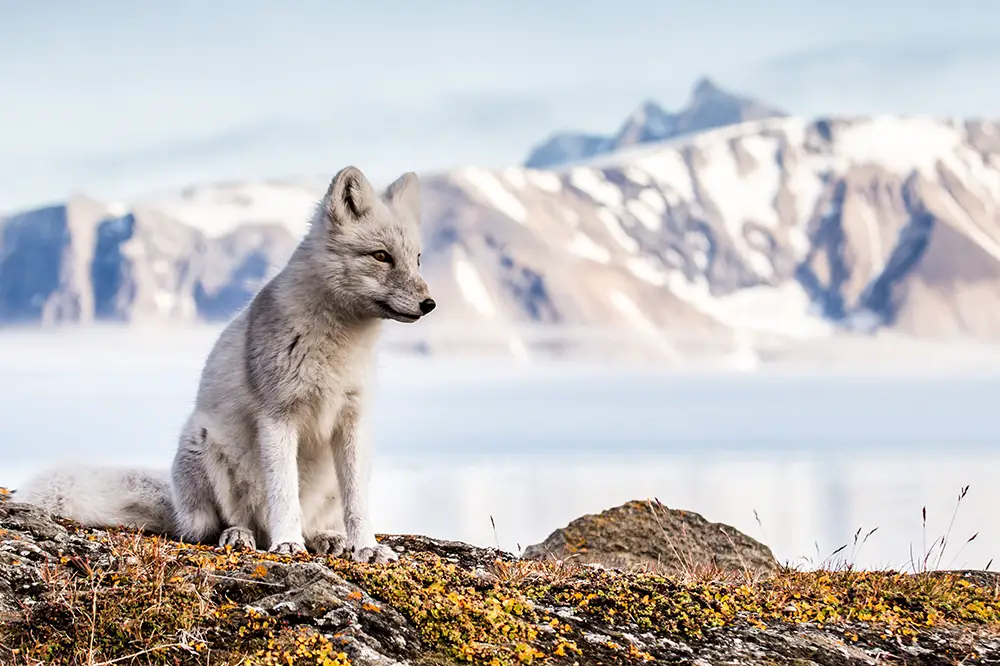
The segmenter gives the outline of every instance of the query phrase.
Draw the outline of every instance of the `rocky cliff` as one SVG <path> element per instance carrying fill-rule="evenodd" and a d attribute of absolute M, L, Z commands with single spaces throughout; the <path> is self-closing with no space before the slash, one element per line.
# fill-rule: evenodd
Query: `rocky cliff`
<path fill-rule="evenodd" d="M 251 297 L 274 267 L 287 260 L 296 242 L 286 227 L 259 225 L 242 226 L 216 237 L 207 236 L 202 230 L 181 222 L 157 209 L 139 205 L 126 210 L 76 195 L 63 204 L 11 216 L 0 224 L 0 322 L 11 324 L 42 324 L 149 321 L 190 321 L 228 317 Z"/>
<path fill-rule="evenodd" d="M 747 664 L 857 666 L 879 663 L 922 664 L 987 664 L 1000 660 L 1000 598 L 997 581 L 987 573 L 902 574 L 890 572 L 797 572 L 783 568 L 769 573 L 716 569 L 669 577 L 648 569 L 608 569 L 561 561 L 520 560 L 507 553 L 415 536 L 380 537 L 401 554 L 400 561 L 383 566 L 305 555 L 290 557 L 186 545 L 128 532 L 85 530 L 30 506 L 13 502 L 0 493 L 0 664 L 303 664 L 384 666 L 470 664 L 688 664 L 702 666 Z"/>

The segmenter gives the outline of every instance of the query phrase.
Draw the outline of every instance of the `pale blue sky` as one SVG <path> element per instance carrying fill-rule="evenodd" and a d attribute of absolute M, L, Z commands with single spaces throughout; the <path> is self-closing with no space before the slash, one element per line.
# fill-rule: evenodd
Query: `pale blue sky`
<path fill-rule="evenodd" d="M 325 0 L 272 1 L 174 0 L 167 2 L 0 0 L 0 212 L 45 202 L 79 190 L 101 198 L 125 198 L 205 180 L 326 174 L 355 162 L 378 180 L 405 170 L 429 171 L 469 163 L 494 166 L 520 162 L 532 145 L 557 128 L 609 132 L 646 97 L 672 108 L 682 105 L 695 78 L 707 74 L 723 85 L 803 115 L 887 112 L 1000 117 L 1000 3 L 983 0 L 918 1 L 704 0 L 619 0 L 596 3 L 562 0 L 449 1 Z"/>

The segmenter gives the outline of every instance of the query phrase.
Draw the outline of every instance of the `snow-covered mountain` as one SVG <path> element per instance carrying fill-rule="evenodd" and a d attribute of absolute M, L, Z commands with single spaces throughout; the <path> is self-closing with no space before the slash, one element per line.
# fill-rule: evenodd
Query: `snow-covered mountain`
<path fill-rule="evenodd" d="M 497 171 L 471 167 L 422 176 L 425 216 L 424 270 L 440 307 L 425 323 L 391 326 L 391 336 L 425 351 L 499 345 L 521 357 L 543 352 L 570 353 L 574 347 L 552 332 L 623 336 L 631 343 L 611 345 L 614 352 L 684 359 L 854 331 L 888 330 L 911 338 L 1000 340 L 1000 123 L 889 117 L 808 120 L 782 116 L 730 125 L 660 143 L 644 143 L 582 162 L 547 170 L 513 167 Z M 217 321 L 228 317 L 290 253 L 324 187 L 325 179 L 306 181 L 202 185 L 121 208 L 75 197 L 64 205 L 12 216 L 0 228 L 0 322 Z"/>
<path fill-rule="evenodd" d="M 1000 123 L 890 117 L 807 120 L 783 117 L 749 122 L 621 151 L 591 161 L 547 171 L 513 168 L 497 172 L 466 168 L 431 181 L 435 250 L 428 265 L 465 305 L 461 319 L 503 311 L 502 320 L 541 320 L 573 325 L 612 322 L 661 340 L 678 339 L 677 350 L 663 349 L 662 354 L 684 356 L 698 341 L 768 336 L 793 338 L 886 328 L 907 336 L 1000 340 Z"/>
<path fill-rule="evenodd" d="M 605 136 L 585 133 L 563 132 L 556 133 L 532 149 L 523 166 L 530 168 L 548 168 L 571 163 L 639 144 L 657 142 L 695 132 L 755 120 L 786 116 L 785 112 L 768 106 L 750 97 L 726 91 L 707 78 L 700 78 L 694 85 L 685 106 L 676 113 L 667 112 L 657 102 L 646 100 L 624 121 L 615 134 Z"/>

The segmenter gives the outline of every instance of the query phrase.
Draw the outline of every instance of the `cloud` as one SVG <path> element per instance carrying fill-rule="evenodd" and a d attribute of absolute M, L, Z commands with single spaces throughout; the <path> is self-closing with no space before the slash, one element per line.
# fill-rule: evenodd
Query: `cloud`
<path fill-rule="evenodd" d="M 211 161 L 223 158 L 239 157 L 245 154 L 273 148 L 304 145 L 315 138 L 317 128 L 283 119 L 268 119 L 250 124 L 197 133 L 188 136 L 165 138 L 153 143 L 124 150 L 86 155 L 72 161 L 74 168 L 92 170 L 104 176 L 112 176 L 137 169 L 142 170 L 154 165 L 161 167 L 172 167 L 191 162 Z"/>
<path fill-rule="evenodd" d="M 330 109 L 318 108 L 294 111 L 299 117 L 268 118 L 252 123 L 210 131 L 204 130 L 188 136 L 165 138 L 153 143 L 124 150 L 93 153 L 73 160 L 73 167 L 109 177 L 145 169 L 157 170 L 213 162 L 229 162 L 243 158 L 258 158 L 279 153 L 296 153 L 340 147 L 362 148 L 366 145 L 422 143 L 447 134 L 451 138 L 466 136 L 473 137 L 486 133 L 503 136 L 506 132 L 549 127 L 554 123 L 548 103 L 535 95 L 511 95 L 461 94 L 444 97 L 429 104 L 411 107 L 387 104 L 359 104 Z"/>
<path fill-rule="evenodd" d="M 156 117 L 132 118 L 133 122 L 146 124 L 143 135 L 157 138 L 136 146 L 94 142 L 99 148 L 45 157 L 45 182 L 39 182 L 36 171 L 11 169 L 0 182 L 0 207 L 9 210 L 64 196 L 69 189 L 118 198 L 141 196 L 151 190 L 181 186 L 207 179 L 258 178 L 324 174 L 347 162 L 368 164 L 384 178 L 401 169 L 439 169 L 455 163 L 480 162 L 490 157 L 519 162 L 530 143 L 557 125 L 549 101 L 542 95 L 530 93 L 466 93 L 443 95 L 431 102 L 355 103 L 299 105 L 278 116 L 268 109 L 269 116 L 226 127 L 217 114 L 185 134 L 157 132 Z"/>
<path fill-rule="evenodd" d="M 885 43 L 842 43 L 788 53 L 765 62 L 765 66 L 777 72 L 805 73 L 818 67 L 853 65 L 899 70 L 906 69 L 945 69 L 985 59 L 1000 58 L 1000 39 L 946 40 L 928 37 Z"/>
<path fill-rule="evenodd" d="M 805 115 L 888 113 L 987 116 L 1000 115 L 1000 88 L 988 85 L 1000 67 L 1000 39 L 947 40 L 939 38 L 912 39 L 880 43 L 847 42 L 811 49 L 790 52 L 764 62 L 746 74 L 747 83 L 763 98 Z"/>

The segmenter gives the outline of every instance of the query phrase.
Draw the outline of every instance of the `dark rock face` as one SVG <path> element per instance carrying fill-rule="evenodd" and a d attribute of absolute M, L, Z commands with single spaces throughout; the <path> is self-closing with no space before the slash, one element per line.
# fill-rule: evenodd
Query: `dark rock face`
<path fill-rule="evenodd" d="M 133 262 L 123 253 L 122 246 L 133 238 L 135 230 L 135 215 L 129 214 L 120 218 L 114 218 L 103 221 L 98 225 L 97 238 L 93 262 L 91 268 L 91 278 L 93 286 L 96 319 L 110 321 L 127 321 L 136 296 L 136 285 Z"/>
<path fill-rule="evenodd" d="M 765 581 L 736 585 L 517 558 L 503 552 L 417 536 L 380 537 L 400 554 L 400 562 L 382 566 L 307 555 L 291 557 L 188 545 L 126 532 L 89 531 L 0 494 L 0 663 L 122 663 L 223 664 L 270 663 L 381 666 L 435 664 L 685 664 L 858 666 L 886 662 L 909 664 L 995 663 L 1000 657 L 1000 597 L 994 577 L 982 571 L 919 578 L 890 573 L 801 573 L 775 569 Z M 687 520 L 703 536 L 709 525 L 699 518 Z M 673 524 L 684 525 L 685 518 L 671 511 Z"/>
<path fill-rule="evenodd" d="M 65 206 L 55 206 L 36 211 L 31 215 L 12 216 L 1 229 L 0 242 L 0 320 L 15 322 L 42 320 L 46 298 L 60 286 L 59 269 L 67 241 L 66 218 Z"/>
<path fill-rule="evenodd" d="M 710 522 L 697 513 L 670 509 L 656 502 L 633 501 L 594 515 L 586 515 L 553 532 L 543 543 L 529 546 L 522 555 L 530 559 L 574 559 L 581 562 L 611 567 L 645 566 L 666 574 L 682 575 L 710 568 L 731 572 L 759 572 L 777 570 L 778 564 L 769 548 L 729 526 Z"/>

